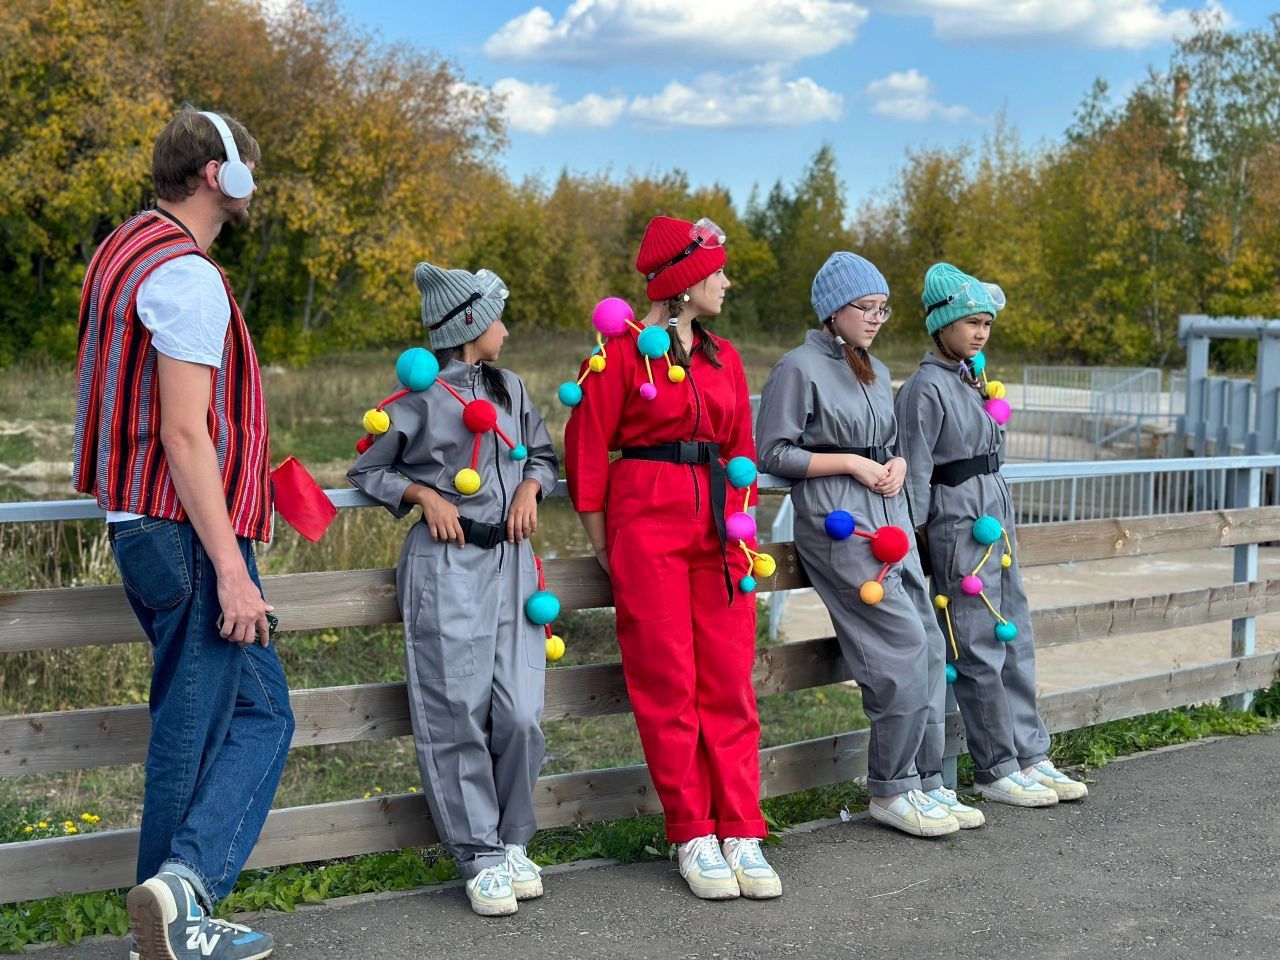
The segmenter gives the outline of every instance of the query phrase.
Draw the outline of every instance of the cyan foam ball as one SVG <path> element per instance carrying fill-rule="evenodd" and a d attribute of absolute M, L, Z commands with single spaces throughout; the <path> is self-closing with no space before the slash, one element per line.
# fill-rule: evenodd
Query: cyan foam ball
<path fill-rule="evenodd" d="M 748 575 L 741 578 L 737 584 L 741 592 L 746 593 L 752 592 L 756 589 L 757 583 L 754 577 Z"/>
<path fill-rule="evenodd" d="M 647 327 L 640 334 L 637 339 L 638 348 L 642 354 L 652 360 L 662 357 L 670 348 L 670 337 L 666 330 L 659 327 Z"/>
<path fill-rule="evenodd" d="M 509 451 L 509 458 L 513 461 L 522 461 L 526 459 L 528 455 L 527 447 L 523 444 L 518 444 Z"/>
<path fill-rule="evenodd" d="M 987 361 L 983 352 L 980 351 L 970 359 L 970 363 L 975 374 L 980 376 L 985 370 L 987 365 Z"/>
<path fill-rule="evenodd" d="M 528 619 L 538 625 L 545 625 L 551 623 L 560 614 L 560 603 L 557 597 L 548 591 L 535 591 L 527 600 L 525 604 L 525 612 Z"/>
<path fill-rule="evenodd" d="M 945 667 L 945 671 L 946 683 L 951 684 L 957 680 L 958 673 L 954 665 L 948 663 Z"/>
<path fill-rule="evenodd" d="M 416 347 L 405 350 L 396 361 L 396 375 L 399 382 L 414 393 L 428 389 L 435 381 L 439 373 L 439 365 L 432 352 L 420 347 Z"/>
<path fill-rule="evenodd" d="M 972 535 L 977 542 L 985 546 L 992 544 L 1001 538 L 1003 531 L 1001 524 L 993 516 L 984 514 L 974 521 L 972 529 Z"/>
<path fill-rule="evenodd" d="M 570 407 L 575 407 L 580 404 L 583 398 L 583 392 L 581 387 L 574 381 L 566 381 L 559 386 L 558 391 L 558 399 L 564 405 Z"/>
<path fill-rule="evenodd" d="M 757 479 L 757 469 L 755 464 L 750 458 L 743 456 L 738 456 L 729 460 L 726 466 L 727 479 L 732 486 L 738 489 L 749 487 Z"/>
<path fill-rule="evenodd" d="M 997 624 L 995 628 L 995 633 L 996 639 L 1003 643 L 1009 643 L 1016 639 L 1018 632 L 1016 625 L 1008 620 Z"/>

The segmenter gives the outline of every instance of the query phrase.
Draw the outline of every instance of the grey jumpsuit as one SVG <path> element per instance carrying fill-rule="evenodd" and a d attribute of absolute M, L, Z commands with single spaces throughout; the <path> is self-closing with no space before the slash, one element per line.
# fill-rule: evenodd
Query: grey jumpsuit
<path fill-rule="evenodd" d="M 824 531 L 827 514 L 840 509 L 853 514 L 857 528 L 869 532 L 888 524 L 911 530 L 906 491 L 886 499 L 847 475 L 805 479 L 814 446 L 893 448 L 897 432 L 889 370 L 872 357 L 876 382 L 865 387 L 854 376 L 835 338 L 816 330 L 776 364 L 761 393 L 756 433 L 760 469 L 791 480 L 796 549 L 810 580 L 830 612 L 844 656 L 862 692 L 864 709 L 871 723 L 867 783 L 872 796 L 891 797 L 913 789 L 933 790 L 941 786 L 945 693 L 944 652 L 915 548 L 883 579 L 884 597 L 877 605 L 867 605 L 858 597 L 861 585 L 879 574 L 884 565 L 873 557 L 868 540 L 854 536 L 837 542 Z"/>
<path fill-rule="evenodd" d="M 1000 556 L 1013 553 L 1001 537 L 984 563 L 987 548 L 972 536 L 973 521 L 984 513 L 997 519 L 1012 545 L 1016 543 L 1015 520 L 1007 485 L 999 472 L 973 477 L 954 487 L 930 483 L 934 466 L 1002 451 L 1005 431 L 985 412 L 979 391 L 963 382 L 959 365 L 928 355 L 902 387 L 895 403 L 900 432 L 899 451 L 908 461 L 908 480 L 916 525 L 926 523 L 934 592 L 947 597 L 955 648 L 948 638 L 947 655 L 958 672 L 954 687 L 978 781 L 988 784 L 1046 758 L 1050 739 L 1036 708 L 1034 644 L 1028 605 L 1016 560 L 1003 568 Z M 1016 639 L 1006 644 L 995 637 L 997 620 L 982 598 L 1018 629 Z M 976 572 L 983 582 L 983 595 L 965 595 L 960 581 Z M 940 628 L 947 634 L 947 612 L 935 609 Z"/>
<path fill-rule="evenodd" d="M 532 794 L 545 750 L 541 730 L 546 662 L 544 631 L 525 617 L 524 602 L 538 587 L 532 544 L 502 541 L 495 549 L 433 541 L 425 522 L 416 522 L 406 537 L 397 569 L 397 595 L 404 623 L 407 683 L 415 742 L 425 794 L 439 836 L 467 880 L 505 859 L 505 843 L 526 844 L 536 831 Z M 474 435 L 463 424 L 461 404 L 438 385 L 400 399 L 386 407 L 392 425 L 358 459 L 347 475 L 353 484 L 401 518 L 412 508 L 401 499 L 410 481 L 430 487 L 457 506 L 462 517 L 504 526 L 514 490 L 523 479 L 534 479 L 546 496 L 558 480 L 558 461 L 548 431 L 519 377 L 502 370 L 512 401 L 512 413 L 495 402 L 499 426 L 513 442 L 527 446 L 527 460 L 513 462 L 504 443 L 493 432 L 483 435 L 477 469 L 482 480 L 479 492 L 464 498 L 452 486 L 455 472 L 470 465 Z M 493 399 L 485 390 L 479 367 L 452 360 L 439 374 L 466 399 Z"/>

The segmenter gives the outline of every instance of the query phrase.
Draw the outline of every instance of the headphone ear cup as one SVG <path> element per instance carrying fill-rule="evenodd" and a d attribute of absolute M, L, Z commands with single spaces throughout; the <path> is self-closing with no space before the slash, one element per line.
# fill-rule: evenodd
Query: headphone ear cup
<path fill-rule="evenodd" d="M 238 160 L 222 162 L 218 169 L 218 180 L 219 186 L 224 195 L 234 199 L 243 199 L 250 196 L 255 188 L 252 173 L 246 164 Z"/>

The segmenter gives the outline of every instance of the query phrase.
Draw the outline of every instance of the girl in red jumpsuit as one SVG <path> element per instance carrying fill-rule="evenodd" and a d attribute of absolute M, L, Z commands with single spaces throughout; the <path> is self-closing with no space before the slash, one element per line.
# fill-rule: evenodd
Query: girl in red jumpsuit
<path fill-rule="evenodd" d="M 622 664 L 649 771 L 663 806 L 668 840 L 679 845 L 680 871 L 695 895 L 707 899 L 779 897 L 782 883 L 759 850 L 767 829 L 759 803 L 759 723 L 752 683 L 756 610 L 754 594 L 740 591 L 739 581 L 750 573 L 747 556 L 734 543 L 726 547 L 725 516 L 743 508 L 730 497 L 723 464 L 735 456 L 755 457 L 749 393 L 740 357 L 729 342 L 706 331 L 697 319 L 718 316 L 730 280 L 724 275 L 724 234 L 715 224 L 657 217 L 648 224 L 636 261 L 653 303 L 641 326 L 663 328 L 670 334 L 672 370 L 668 376 L 652 376 L 631 331 L 609 341 L 606 368 L 582 380 L 583 395 L 566 427 L 566 470 L 571 496 L 601 564 L 612 580 Z"/>

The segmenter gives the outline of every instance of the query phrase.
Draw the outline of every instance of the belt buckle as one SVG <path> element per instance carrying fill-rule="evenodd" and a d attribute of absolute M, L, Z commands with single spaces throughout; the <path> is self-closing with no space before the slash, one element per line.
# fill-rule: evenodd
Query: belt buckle
<path fill-rule="evenodd" d="M 698 441 L 678 441 L 678 455 L 680 463 L 695 464 L 702 462 Z"/>
<path fill-rule="evenodd" d="M 999 456 L 998 453 L 989 453 L 987 456 L 987 466 L 988 472 L 993 473 L 998 472 L 1000 468 Z"/>

